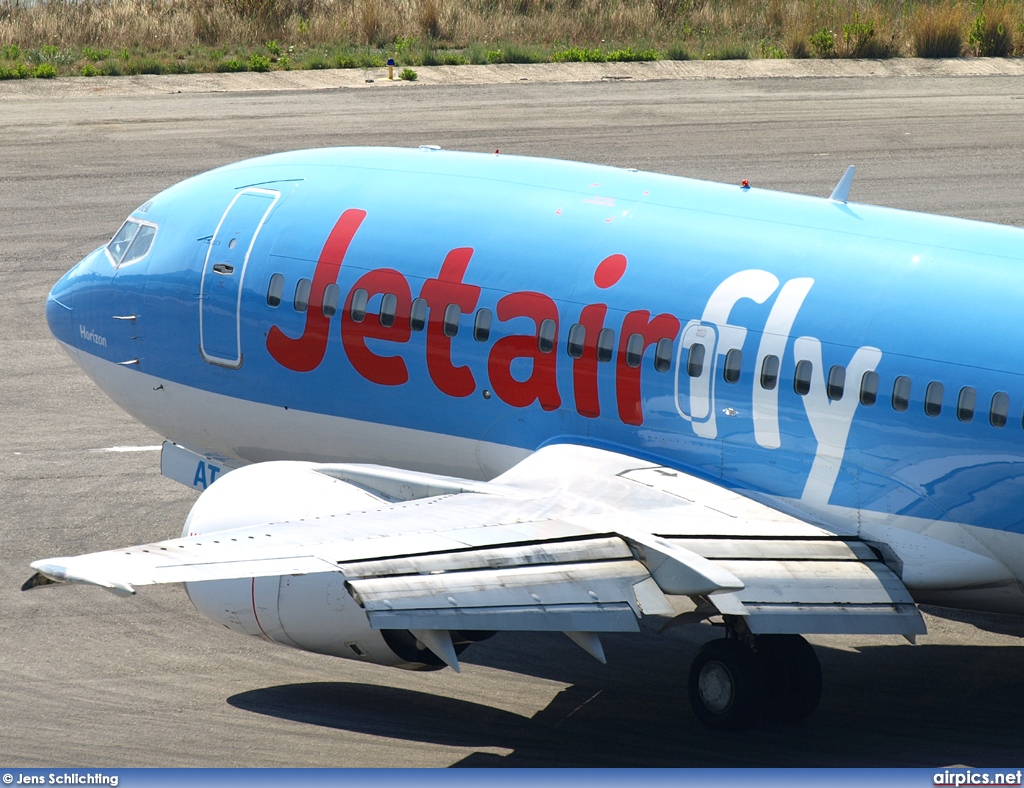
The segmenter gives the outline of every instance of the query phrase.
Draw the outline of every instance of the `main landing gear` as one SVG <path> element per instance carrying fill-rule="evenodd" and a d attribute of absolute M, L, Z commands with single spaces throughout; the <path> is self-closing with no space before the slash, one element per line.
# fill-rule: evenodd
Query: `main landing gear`
<path fill-rule="evenodd" d="M 812 713 L 820 700 L 822 685 L 820 666 L 812 646 L 800 635 L 763 635 L 739 634 L 729 627 L 726 638 L 707 642 L 697 653 L 689 671 L 689 694 L 691 705 L 697 717 L 709 727 L 724 730 L 736 730 L 750 727 L 761 717 L 772 721 L 793 722 L 803 719 Z"/>

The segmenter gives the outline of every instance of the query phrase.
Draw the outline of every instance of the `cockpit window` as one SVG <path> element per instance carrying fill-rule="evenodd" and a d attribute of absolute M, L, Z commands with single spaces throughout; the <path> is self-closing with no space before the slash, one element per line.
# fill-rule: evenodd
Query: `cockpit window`
<path fill-rule="evenodd" d="M 128 218 L 108 244 L 106 250 L 109 259 L 114 266 L 118 267 L 139 261 L 149 252 L 157 232 L 157 225 L 132 218 Z"/>
<path fill-rule="evenodd" d="M 147 254 L 152 244 L 156 234 L 157 228 L 153 225 L 144 224 L 140 226 L 120 265 L 125 265 L 139 260 Z"/>
<path fill-rule="evenodd" d="M 118 265 L 129 247 L 140 226 L 137 222 L 128 219 L 122 226 L 107 246 L 107 252 L 111 256 L 113 264 Z"/>

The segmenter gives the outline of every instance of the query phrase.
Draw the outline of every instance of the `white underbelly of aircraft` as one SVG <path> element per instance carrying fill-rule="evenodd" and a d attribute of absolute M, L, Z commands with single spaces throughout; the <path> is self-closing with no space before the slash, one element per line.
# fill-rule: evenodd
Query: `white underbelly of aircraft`
<path fill-rule="evenodd" d="M 117 404 L 136 419 L 166 438 L 202 453 L 218 455 L 241 464 L 274 460 L 371 463 L 479 480 L 493 478 L 528 456 L 531 451 L 495 443 L 273 406 L 218 394 L 165 380 L 97 358 L 89 353 L 78 353 L 73 356 L 93 381 Z"/>

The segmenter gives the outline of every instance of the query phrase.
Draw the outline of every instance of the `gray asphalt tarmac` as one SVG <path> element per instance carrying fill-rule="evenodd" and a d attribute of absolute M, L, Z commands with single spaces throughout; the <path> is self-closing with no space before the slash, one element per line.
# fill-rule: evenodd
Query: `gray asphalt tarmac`
<path fill-rule="evenodd" d="M 195 495 L 160 476 L 156 451 L 110 451 L 111 447 L 155 447 L 160 439 L 119 411 L 64 357 L 48 334 L 42 310 L 48 288 L 73 263 L 107 239 L 131 210 L 159 190 L 191 175 L 248 156 L 307 146 L 436 144 L 452 148 L 577 159 L 827 196 L 848 163 L 859 165 L 852 200 L 1024 225 L 1024 78 L 991 76 L 627 81 L 562 84 L 416 85 L 393 89 L 236 92 L 224 81 L 218 92 L 121 96 L 48 86 L 45 94 L 0 92 L 0 617 L 0 766 L 425 766 L 1010 765 L 1021 761 L 1019 705 L 1024 697 L 1024 623 L 989 615 L 928 616 L 930 634 L 913 646 L 898 638 L 814 638 L 827 680 L 822 705 L 807 723 L 725 735 L 702 729 L 687 706 L 685 676 L 694 649 L 714 634 L 707 628 L 678 628 L 667 636 L 607 637 L 608 667 L 601 666 L 561 635 L 497 637 L 466 652 L 463 673 L 413 674 L 310 655 L 239 637 L 202 620 L 177 587 L 148 589 L 130 601 L 87 587 L 20 593 L 31 560 L 166 538 L 178 533 Z"/>

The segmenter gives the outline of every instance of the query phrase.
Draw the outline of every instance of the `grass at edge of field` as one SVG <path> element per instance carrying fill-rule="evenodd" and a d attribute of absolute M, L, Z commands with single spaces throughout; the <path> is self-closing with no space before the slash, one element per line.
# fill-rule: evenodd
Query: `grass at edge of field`
<path fill-rule="evenodd" d="M 0 79 L 273 71 L 338 68 L 381 68 L 392 58 L 398 67 L 506 63 L 648 61 L 693 59 L 957 57 L 961 56 L 1008 57 L 1024 53 L 1024 0 L 973 0 L 968 2 L 872 0 L 645 0 L 486 0 L 478 7 L 465 0 L 351 0 L 340 6 L 337 0 L 91 0 L 71 4 L 48 0 L 26 8 L 16 0 L 0 0 Z M 402 7 L 404 15 L 396 20 L 380 10 Z M 586 4 L 602 2 L 600 15 Z"/>

